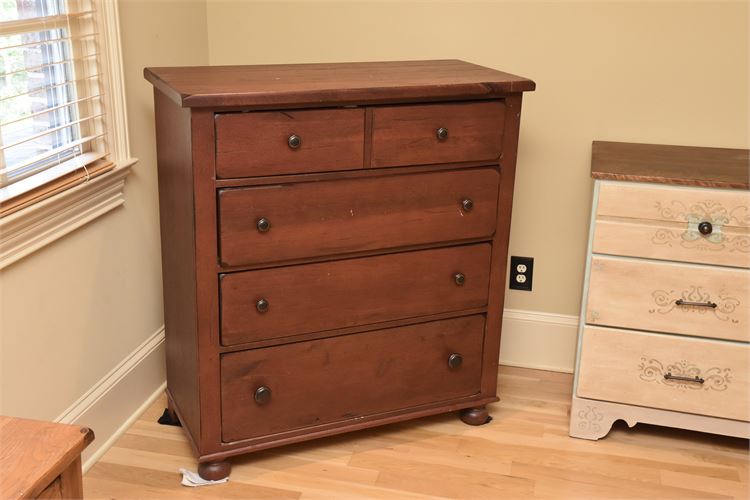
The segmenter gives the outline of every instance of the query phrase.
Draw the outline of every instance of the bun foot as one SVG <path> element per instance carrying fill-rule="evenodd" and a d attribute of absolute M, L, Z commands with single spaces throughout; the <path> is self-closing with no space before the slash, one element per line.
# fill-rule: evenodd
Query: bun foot
<path fill-rule="evenodd" d="M 220 480 L 229 476 L 231 471 L 231 464 L 227 461 L 218 461 L 214 462 L 203 462 L 198 464 L 198 473 L 204 480 Z"/>
<path fill-rule="evenodd" d="M 483 406 L 481 407 L 465 409 L 460 411 L 460 417 L 463 422 L 469 425 L 476 426 L 483 425 L 490 422 L 492 418 L 488 413 L 487 408 Z"/>

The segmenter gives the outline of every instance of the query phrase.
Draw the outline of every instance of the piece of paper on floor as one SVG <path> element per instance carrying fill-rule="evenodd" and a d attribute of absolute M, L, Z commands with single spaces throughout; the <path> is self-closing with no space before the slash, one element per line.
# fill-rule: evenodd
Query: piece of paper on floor
<path fill-rule="evenodd" d="M 182 474 L 182 479 L 181 484 L 185 486 L 192 487 L 196 487 L 209 485 L 220 484 L 224 483 L 228 481 L 228 477 L 220 480 L 206 480 L 200 477 L 198 473 L 182 468 L 179 469 Z"/>

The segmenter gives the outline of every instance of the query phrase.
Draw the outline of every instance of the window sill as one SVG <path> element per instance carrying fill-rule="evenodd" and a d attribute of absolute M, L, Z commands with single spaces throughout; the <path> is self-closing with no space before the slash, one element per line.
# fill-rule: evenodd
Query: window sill
<path fill-rule="evenodd" d="M 119 162 L 114 169 L 97 177 L 86 183 L 67 190 L 0 219 L 0 270 L 6 267 L 125 203 L 124 194 L 125 179 L 138 159 L 130 158 Z"/>

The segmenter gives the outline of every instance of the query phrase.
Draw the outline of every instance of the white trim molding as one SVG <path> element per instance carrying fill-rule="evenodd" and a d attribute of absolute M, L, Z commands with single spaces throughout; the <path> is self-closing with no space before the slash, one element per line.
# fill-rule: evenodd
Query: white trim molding
<path fill-rule="evenodd" d="M 84 452 L 84 470 L 88 470 L 163 392 L 166 386 L 165 356 L 164 347 L 165 332 L 163 325 L 68 408 L 57 417 L 54 421 L 85 426 L 94 430 L 96 439 Z"/>
<path fill-rule="evenodd" d="M 575 362 L 577 333 L 578 333 L 579 316 L 524 310 L 504 309 L 499 364 L 567 373 L 573 373 Z"/>
<path fill-rule="evenodd" d="M 96 0 L 97 25 L 101 27 L 99 41 L 108 71 L 105 77 L 107 113 L 108 129 L 108 141 L 114 161 L 118 163 L 130 158 L 129 135 L 128 129 L 126 99 L 119 23 L 118 2 L 107 0 Z"/>
<path fill-rule="evenodd" d="M 112 170 L 89 181 L 34 204 L 10 215 L 0 219 L 0 269 L 4 268 L 62 237 L 76 229 L 123 204 L 125 200 L 124 195 L 125 178 L 129 173 L 135 159 L 120 164 Z"/>
<path fill-rule="evenodd" d="M 107 141 L 112 161 L 116 164 L 115 169 L 92 180 L 22 209 L 0 220 L 0 270 L 123 204 L 125 179 L 136 160 L 130 154 L 125 91 L 117 2 L 106 0 L 96 0 L 96 12 L 99 36 L 97 38 L 102 49 L 101 53 L 107 70 L 103 72 L 105 90 L 104 94 L 107 119 Z"/>

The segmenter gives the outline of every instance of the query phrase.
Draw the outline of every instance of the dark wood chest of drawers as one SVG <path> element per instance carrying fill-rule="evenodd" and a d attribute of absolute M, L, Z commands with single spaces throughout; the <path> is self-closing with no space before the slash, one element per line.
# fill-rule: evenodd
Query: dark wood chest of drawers
<path fill-rule="evenodd" d="M 532 81 L 460 61 L 417 61 L 411 62 L 145 69 L 145 76 L 155 86 L 155 95 L 169 399 L 199 457 L 201 474 L 208 479 L 229 474 L 228 456 L 442 412 L 461 410 L 464 422 L 477 425 L 487 420 L 486 404 L 497 401 L 496 379 L 522 92 L 535 89 Z"/>

